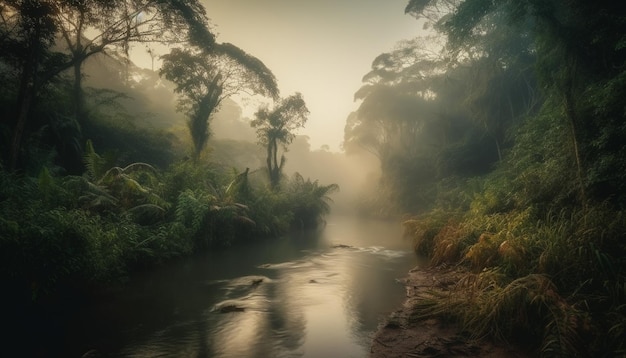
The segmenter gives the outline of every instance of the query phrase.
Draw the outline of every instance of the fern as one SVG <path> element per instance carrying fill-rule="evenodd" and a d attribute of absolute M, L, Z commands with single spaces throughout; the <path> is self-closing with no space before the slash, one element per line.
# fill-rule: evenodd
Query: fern
<path fill-rule="evenodd" d="M 155 222 L 160 219 L 164 217 L 166 211 L 161 207 L 157 205 L 151 204 L 142 204 L 144 205 L 139 205 L 127 210 L 127 213 L 131 215 L 135 220 L 137 222 L 147 223 L 150 222 Z"/>
<path fill-rule="evenodd" d="M 176 211 L 175 209 L 176 220 L 188 228 L 195 234 L 204 226 L 210 207 L 215 198 L 209 194 L 198 191 L 186 190 L 178 196 Z"/>
<path fill-rule="evenodd" d="M 155 218 L 164 216 L 152 214 L 165 212 L 171 205 L 159 196 L 152 188 L 160 186 L 157 177 L 158 171 L 149 164 L 141 162 L 133 163 L 125 167 L 111 166 L 110 161 L 98 155 L 95 151 L 91 141 L 87 141 L 84 158 L 88 176 L 87 193 L 81 197 L 81 201 L 90 209 L 99 211 L 106 210 L 113 210 L 119 212 L 126 212 L 132 216 L 143 221 L 149 217 Z M 151 205 L 152 215 L 145 215 L 147 205 Z M 140 215 L 137 213 L 145 213 Z"/>
<path fill-rule="evenodd" d="M 94 148 L 93 144 L 91 140 L 87 140 L 85 147 L 83 158 L 84 163 L 86 168 L 86 173 L 89 179 L 94 180 L 100 178 L 104 175 L 108 163 L 106 159 L 97 154 Z"/>

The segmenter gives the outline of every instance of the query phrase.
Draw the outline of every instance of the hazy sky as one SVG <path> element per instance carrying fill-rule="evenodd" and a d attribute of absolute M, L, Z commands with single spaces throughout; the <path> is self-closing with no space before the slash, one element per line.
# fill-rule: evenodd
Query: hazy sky
<path fill-rule="evenodd" d="M 353 101 L 353 95 L 361 87 L 361 78 L 369 71 L 372 60 L 378 55 L 392 49 L 398 41 L 415 37 L 421 28 L 414 18 L 403 13 L 408 0 L 203 0 L 219 41 L 232 43 L 264 62 L 273 72 L 278 81 L 282 96 L 286 97 L 297 91 L 301 92 L 311 113 L 305 129 L 298 133 L 311 136 L 312 150 L 326 144 L 333 150 L 338 150 L 343 138 L 344 125 L 348 114 L 359 105 Z M 252 114 L 256 108 L 250 106 L 243 111 Z"/>

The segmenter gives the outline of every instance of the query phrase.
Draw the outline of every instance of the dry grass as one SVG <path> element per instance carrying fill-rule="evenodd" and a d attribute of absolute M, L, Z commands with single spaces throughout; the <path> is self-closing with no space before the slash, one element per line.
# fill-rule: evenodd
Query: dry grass
<path fill-rule="evenodd" d="M 416 235 L 416 248 L 430 256 L 432 265 L 446 264 L 466 266 L 472 270 L 451 288 L 422 293 L 416 301 L 414 318 L 440 317 L 452 320 L 476 338 L 493 337 L 503 340 L 524 340 L 534 343 L 543 356 L 586 356 L 588 351 L 607 355 L 625 353 L 623 334 L 626 330 L 623 319 L 626 315 L 626 279 L 624 273 L 624 238 L 626 231 L 626 219 L 622 213 L 608 210 L 599 205 L 582 210 L 564 211 L 540 217 L 531 209 L 476 216 L 468 213 L 466 217 L 446 220 L 439 215 L 433 217 L 425 216 L 405 222 L 407 233 Z"/>
<path fill-rule="evenodd" d="M 448 290 L 432 290 L 421 296 L 414 308 L 413 318 L 419 320 L 434 316 L 446 318 L 458 323 L 462 329 L 475 339 L 494 338 L 505 342 L 512 339 L 522 341 L 526 339 L 542 341 L 540 348 L 543 356 L 578 356 L 584 352 L 579 333 L 585 330 L 588 325 L 587 318 L 558 294 L 556 287 L 549 278 L 543 275 L 533 274 L 510 281 L 505 275 L 495 270 L 488 270 L 477 274 L 468 272 L 455 286 Z"/>

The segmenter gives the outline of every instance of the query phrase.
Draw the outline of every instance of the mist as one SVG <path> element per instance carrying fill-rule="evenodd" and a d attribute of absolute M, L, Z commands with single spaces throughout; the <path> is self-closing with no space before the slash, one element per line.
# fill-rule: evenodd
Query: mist
<path fill-rule="evenodd" d="M 300 356 L 304 357 L 464 355 L 469 356 L 622 356 L 626 326 L 626 125 L 626 29 L 623 6 L 617 2 L 426 0 L 336 2 L 180 0 L 42 1 L 0 1 L 0 242 L 1 303 L 6 308 L 7 344 L 0 352 L 9 356 Z"/>
<path fill-rule="evenodd" d="M 280 152 L 287 158 L 283 174 L 288 178 L 298 173 L 305 178 L 318 181 L 322 184 L 336 183 L 341 189 L 332 195 L 332 213 L 352 213 L 357 212 L 362 199 L 374 190 L 380 175 L 380 167 L 377 159 L 371 155 L 364 152 L 347 155 L 343 152 L 331 151 L 325 147 L 315 149 L 311 147 L 309 135 L 297 135 L 286 151 Z M 246 168 L 261 170 L 265 170 L 265 156 L 264 149 L 258 145 L 258 140 L 254 129 L 250 127 L 251 118 L 243 118 L 241 109 L 234 102 L 228 101 L 223 109 L 218 112 L 212 122 L 212 133 L 211 154 L 215 160 L 222 162 L 228 162 L 241 172 Z"/>
<path fill-rule="evenodd" d="M 126 66 L 109 57 L 96 57 L 87 62 L 85 84 L 90 88 L 113 91 L 101 93 L 101 107 L 106 109 L 105 121 L 136 130 L 148 132 L 155 131 L 163 133 L 168 139 L 166 149 L 172 157 L 185 158 L 190 140 L 187 132 L 185 116 L 176 110 L 176 96 L 173 92 L 174 84 L 158 76 L 156 72 L 131 64 Z M 284 176 L 288 178 L 297 173 L 321 184 L 337 184 L 340 190 L 331 196 L 333 213 L 352 213 L 361 211 L 377 188 L 380 177 L 380 161 L 365 150 L 353 149 L 349 155 L 342 151 L 333 151 L 327 146 L 312 148 L 309 135 L 298 134 L 286 150 L 280 149 L 286 158 Z M 243 107 L 228 97 L 221 104 L 218 111 L 211 117 L 207 159 L 242 173 L 245 169 L 265 171 L 265 150 L 259 143 L 256 132 L 251 126 L 252 118 L 244 117 Z M 121 149 L 110 145 L 96 136 L 93 140 L 103 151 Z M 146 157 L 128 157 L 128 161 L 151 161 Z M 116 104 L 111 107 L 106 98 L 116 98 Z"/>

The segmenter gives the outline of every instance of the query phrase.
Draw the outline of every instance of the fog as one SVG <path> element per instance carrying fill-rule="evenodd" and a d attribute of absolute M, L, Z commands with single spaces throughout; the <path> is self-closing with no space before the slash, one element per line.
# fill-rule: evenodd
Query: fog
<path fill-rule="evenodd" d="M 353 347 L 338 356 L 368 351 L 369 342 L 353 342 L 355 335 L 372 337 L 359 320 L 380 312 L 369 289 L 387 294 L 388 275 L 372 286 L 376 273 L 388 273 L 408 253 L 428 254 L 431 264 L 465 270 L 456 285 L 439 285 L 446 302 L 415 292 L 417 305 L 406 315 L 463 322 L 462 331 L 522 344 L 536 356 L 623 356 L 626 207 L 626 113 L 623 106 L 626 89 L 626 26 L 620 2 L 562 1 L 409 0 L 317 1 L 255 0 L 71 1 L 0 1 L 0 236 L 2 305 L 10 308 L 8 342 L 16 339 L 17 356 L 64 356 L 118 356 L 127 332 L 140 335 L 138 355 L 157 354 L 182 344 L 207 357 L 213 349 L 246 357 L 236 333 L 240 333 L 251 354 L 271 356 L 283 348 L 298 355 L 328 356 L 335 346 Z M 106 318 L 74 323 L 77 331 L 88 325 L 106 328 L 111 294 L 117 292 L 139 316 L 95 335 L 95 342 L 119 335 L 108 352 L 74 344 L 61 329 L 97 296 Z M 136 286 L 146 305 L 120 286 L 133 286 L 132 278 L 162 266 L 165 274 L 158 282 L 172 282 L 165 295 L 148 293 Z M 413 242 L 407 250 L 389 248 L 389 239 L 402 229 Z M 180 279 L 168 280 L 172 261 L 182 263 Z M 185 303 L 198 303 L 187 314 L 169 295 Z M 180 324 L 193 326 L 182 340 L 176 337 Z M 76 354 L 53 354 L 69 343 Z M 169 330 L 175 344 L 160 347 Z M 386 327 L 405 326 L 398 315 Z M 143 333 L 144 321 L 146 316 L 156 324 Z M 201 265 L 194 269 L 183 262 L 197 259 Z M 160 319 L 169 315 L 173 319 L 163 327 Z M 423 352 L 440 350 L 419 344 Z M 145 333 L 155 336 L 145 347 Z M 328 213 L 360 213 L 358 217 Z"/>
<path fill-rule="evenodd" d="M 375 188 L 380 175 L 378 159 L 365 151 L 361 151 L 348 155 L 344 152 L 332 151 L 327 147 L 311 148 L 310 137 L 303 135 L 297 135 L 291 144 L 281 153 L 285 155 L 286 161 L 284 169 L 284 176 L 290 177 L 297 172 L 305 178 L 319 181 L 321 185 L 339 184 L 340 191 L 332 195 L 334 213 L 354 210 L 363 197 L 369 195 Z M 231 101 L 227 101 L 212 121 L 212 152 L 214 159 L 230 161 L 239 170 L 247 168 L 256 169 L 265 167 L 265 147 L 259 146 L 255 131 L 249 124 L 251 119 L 242 117 L 242 112 L 239 106 Z"/>
<path fill-rule="evenodd" d="M 85 80 L 87 86 L 100 89 L 109 89 L 116 92 L 101 94 L 103 103 L 98 105 L 107 113 L 106 120 L 141 130 L 160 131 L 164 134 L 169 133 L 173 148 L 179 157 L 183 157 L 191 144 L 186 123 L 185 115 L 176 110 L 176 96 L 173 92 L 174 85 L 168 81 L 159 77 L 158 73 L 131 64 L 127 67 L 111 58 L 105 57 L 95 57 L 88 61 L 84 71 L 88 74 Z M 352 150 L 349 155 L 342 150 L 330 150 L 329 146 L 311 147 L 311 137 L 298 133 L 292 143 L 279 151 L 287 157 L 283 175 L 288 178 L 297 172 L 306 179 L 317 180 L 321 185 L 338 184 L 341 190 L 331 195 L 333 212 L 343 212 L 355 210 L 359 203 L 375 192 L 380 176 L 380 164 L 378 158 L 364 150 Z M 265 171 L 266 148 L 260 145 L 254 128 L 250 124 L 252 118 L 245 117 L 242 107 L 232 99 L 226 98 L 210 120 L 210 131 L 206 160 L 213 161 L 241 172 L 247 169 Z M 109 106 L 104 99 L 116 96 L 118 104 Z"/>

